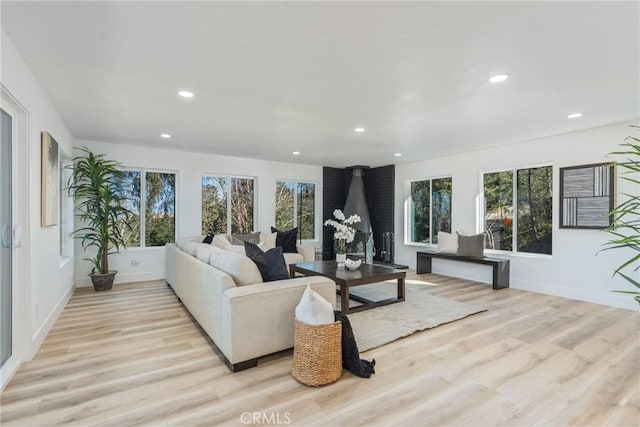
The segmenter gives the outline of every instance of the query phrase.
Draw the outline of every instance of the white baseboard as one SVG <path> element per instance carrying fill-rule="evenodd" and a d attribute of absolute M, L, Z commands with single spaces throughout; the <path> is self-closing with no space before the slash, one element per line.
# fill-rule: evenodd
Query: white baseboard
<path fill-rule="evenodd" d="M 35 355 L 57 319 L 65 307 L 72 295 L 75 289 L 75 285 L 71 285 L 65 294 L 51 312 L 45 321 L 32 338 L 31 343 L 30 350 L 25 361 L 30 361 Z"/>
<path fill-rule="evenodd" d="M 0 391 L 4 390 L 4 388 L 8 385 L 10 381 L 18 370 L 22 363 L 22 361 L 16 354 L 10 358 L 0 370 Z"/>
<path fill-rule="evenodd" d="M 515 280 L 512 278 L 510 285 L 511 288 L 523 290 L 582 301 L 637 311 L 638 309 L 638 303 L 634 300 L 633 295 L 623 294 L 612 292 L 607 292 L 591 291 L 583 289 L 561 287 L 548 285 L 524 280 Z"/>
<path fill-rule="evenodd" d="M 115 280 L 114 284 L 128 283 L 148 281 L 157 280 L 161 280 L 165 278 L 165 270 L 161 271 L 152 272 L 130 273 L 118 273 Z M 76 287 L 93 287 L 91 280 L 88 276 L 84 277 L 76 277 L 75 282 Z"/>
<path fill-rule="evenodd" d="M 545 284 L 544 283 L 514 278 L 512 273 L 510 283 L 510 287 L 515 289 L 561 297 L 636 311 L 638 310 L 638 303 L 634 300 L 633 295 L 623 294 L 606 291 L 592 291 L 579 288 L 570 288 Z M 435 261 L 433 267 L 434 273 L 441 274 L 484 283 L 491 283 L 491 268 L 487 269 L 486 266 L 468 265 L 461 265 L 462 263 L 456 263 L 453 269 L 447 264 L 454 261 L 442 260 L 437 261 L 447 261 L 436 265 Z M 394 262 L 408 264 L 415 268 L 415 264 L 411 264 L 409 259 L 403 259 L 397 258 Z"/>

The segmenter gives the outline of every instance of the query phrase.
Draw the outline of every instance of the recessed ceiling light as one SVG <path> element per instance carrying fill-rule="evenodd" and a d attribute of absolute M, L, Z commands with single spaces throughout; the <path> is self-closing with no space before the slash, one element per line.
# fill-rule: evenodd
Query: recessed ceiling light
<path fill-rule="evenodd" d="M 296 155 L 300 155 L 300 152 L 298 151 L 293 151 L 292 154 L 293 155 L 298 156 Z"/>
<path fill-rule="evenodd" d="M 356 127 L 355 129 L 354 127 L 354 132 L 361 133 L 365 131 L 365 128 L 361 127 Z"/>
<path fill-rule="evenodd" d="M 182 90 L 178 92 L 178 95 L 185 98 L 192 98 L 194 97 L 194 93 L 189 91 L 183 90 Z"/>
<path fill-rule="evenodd" d="M 506 74 L 497 74 L 499 75 L 495 75 L 489 78 L 489 82 L 493 83 L 497 83 L 502 82 L 508 79 L 510 75 Z"/>
<path fill-rule="evenodd" d="M 167 139 L 171 138 L 171 135 L 167 133 L 163 133 L 159 135 L 161 136 L 160 137 Z"/>
<path fill-rule="evenodd" d="M 402 155 L 402 153 L 395 153 L 394 156 L 397 157 L 401 157 Z"/>
<path fill-rule="evenodd" d="M 566 117 L 570 119 L 582 117 L 582 113 L 573 113 L 571 114 L 570 114 Z"/>

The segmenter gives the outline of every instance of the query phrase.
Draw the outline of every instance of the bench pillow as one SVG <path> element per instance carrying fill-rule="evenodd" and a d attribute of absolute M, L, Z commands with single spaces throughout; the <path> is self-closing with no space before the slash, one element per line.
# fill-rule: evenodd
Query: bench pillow
<path fill-rule="evenodd" d="M 466 235 L 458 233 L 458 246 L 457 255 L 463 256 L 480 257 L 484 257 L 484 233 L 473 235 Z"/>
<path fill-rule="evenodd" d="M 458 248 L 458 236 L 453 234 L 441 231 L 438 231 L 437 237 L 438 241 L 437 243 L 438 247 L 438 252 L 446 254 L 457 254 Z"/>

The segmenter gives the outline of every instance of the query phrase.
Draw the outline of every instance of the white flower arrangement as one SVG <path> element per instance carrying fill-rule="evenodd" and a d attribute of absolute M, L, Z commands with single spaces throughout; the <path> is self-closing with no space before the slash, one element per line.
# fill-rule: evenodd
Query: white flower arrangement
<path fill-rule="evenodd" d="M 330 226 L 335 228 L 334 239 L 338 240 L 338 247 L 339 253 L 344 253 L 346 243 L 350 243 L 354 240 L 356 232 L 355 228 L 350 225 L 360 222 L 362 220 L 358 215 L 354 214 L 347 218 L 346 218 L 344 214 L 339 208 L 333 211 L 333 215 L 336 219 L 329 219 L 324 222 L 324 226 Z"/>

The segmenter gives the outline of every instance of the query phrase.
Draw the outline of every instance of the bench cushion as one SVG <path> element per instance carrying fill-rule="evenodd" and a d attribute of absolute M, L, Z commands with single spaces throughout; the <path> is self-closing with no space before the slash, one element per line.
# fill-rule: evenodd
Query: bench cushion
<path fill-rule="evenodd" d="M 482 257 L 484 256 L 484 233 L 473 235 L 465 235 L 458 233 L 458 246 L 457 255 L 463 256 Z"/>
<path fill-rule="evenodd" d="M 441 231 L 438 231 L 437 237 L 438 239 L 438 250 L 440 253 L 453 254 L 457 254 L 458 246 L 458 236 L 453 234 Z"/>

